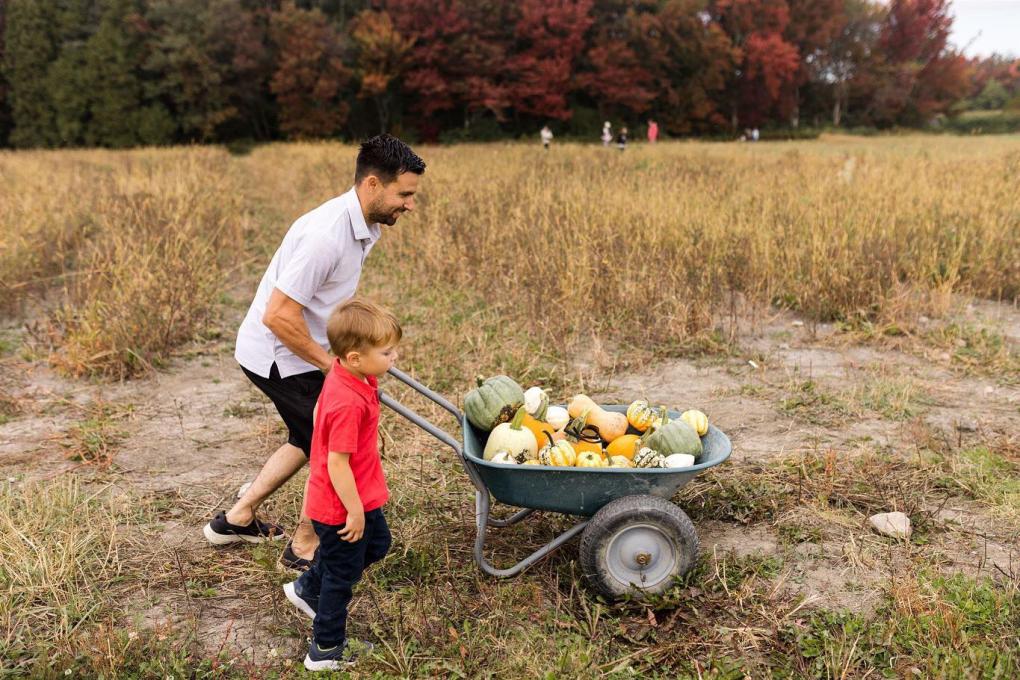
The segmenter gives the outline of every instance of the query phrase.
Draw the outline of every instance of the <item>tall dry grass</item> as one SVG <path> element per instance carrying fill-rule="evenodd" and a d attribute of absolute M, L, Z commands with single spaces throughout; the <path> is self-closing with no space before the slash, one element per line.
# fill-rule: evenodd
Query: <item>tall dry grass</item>
<path fill-rule="evenodd" d="M 1020 137 L 955 138 L 918 136 L 751 145 L 686 143 L 634 146 L 622 154 L 596 146 L 558 145 L 546 154 L 536 145 L 507 144 L 418 149 L 428 162 L 417 212 L 387 231 L 370 264 L 366 291 L 385 299 L 408 317 L 440 319 L 445 329 L 432 337 L 446 354 L 512 344 L 517 362 L 528 352 L 556 356 L 607 341 L 660 352 L 711 337 L 713 330 L 747 311 L 777 305 L 792 308 L 812 319 L 876 320 L 908 326 L 917 315 L 942 313 L 957 292 L 1015 301 L 1020 294 Z M 0 276 L 8 309 L 42 280 L 60 282 L 49 312 L 56 363 L 74 373 L 130 374 L 163 357 L 173 346 L 200 330 L 245 254 L 259 254 L 244 278 L 252 285 L 292 219 L 349 187 L 355 149 L 333 144 L 267 145 L 240 159 L 215 149 L 112 152 L 7 153 L 0 156 L 3 191 L 14 200 L 0 202 Z"/>

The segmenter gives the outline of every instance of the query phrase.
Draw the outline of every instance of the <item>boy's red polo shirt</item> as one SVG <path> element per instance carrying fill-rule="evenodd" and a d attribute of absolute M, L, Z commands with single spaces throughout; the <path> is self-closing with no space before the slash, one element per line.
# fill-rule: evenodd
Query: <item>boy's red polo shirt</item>
<path fill-rule="evenodd" d="M 388 492 L 377 448 L 378 425 L 380 410 L 376 377 L 367 375 L 368 383 L 361 381 L 334 359 L 333 367 L 325 379 L 318 401 L 311 444 L 310 473 L 306 501 L 306 512 L 310 518 L 325 524 L 340 525 L 346 522 L 347 512 L 336 493 L 329 476 L 327 463 L 329 451 L 350 454 L 350 465 L 365 512 L 382 507 L 388 498 Z"/>

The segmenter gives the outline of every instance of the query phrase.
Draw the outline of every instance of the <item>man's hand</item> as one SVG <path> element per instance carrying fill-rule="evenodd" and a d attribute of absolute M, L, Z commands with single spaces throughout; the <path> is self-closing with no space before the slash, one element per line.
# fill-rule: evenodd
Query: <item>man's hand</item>
<path fill-rule="evenodd" d="M 352 543 L 356 542 L 363 537 L 365 526 L 365 516 L 363 512 L 361 513 L 349 513 L 345 525 L 337 532 L 342 540 Z"/>

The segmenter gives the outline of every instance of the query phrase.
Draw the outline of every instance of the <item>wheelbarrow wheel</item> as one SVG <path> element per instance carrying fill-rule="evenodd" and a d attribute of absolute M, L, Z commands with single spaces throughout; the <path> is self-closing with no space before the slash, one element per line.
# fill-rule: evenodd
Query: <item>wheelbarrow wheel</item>
<path fill-rule="evenodd" d="M 668 500 L 653 496 L 640 495 L 620 498 L 605 505 L 594 515 L 582 534 L 579 552 L 583 571 L 590 584 L 598 593 L 611 599 L 618 599 L 628 595 L 639 598 L 645 595 L 662 593 L 694 566 L 699 546 L 696 532 L 687 514 Z"/>

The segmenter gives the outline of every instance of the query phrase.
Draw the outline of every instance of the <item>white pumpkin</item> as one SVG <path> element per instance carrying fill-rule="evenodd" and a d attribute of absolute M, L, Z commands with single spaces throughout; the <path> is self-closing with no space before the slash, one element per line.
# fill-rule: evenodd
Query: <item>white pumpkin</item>
<path fill-rule="evenodd" d="M 483 451 L 483 460 L 490 461 L 499 451 L 507 451 L 512 458 L 524 460 L 537 458 L 537 442 L 533 433 L 521 424 L 526 413 L 524 406 L 520 406 L 511 422 L 499 424 L 491 431 Z"/>
<path fill-rule="evenodd" d="M 537 420 L 545 422 L 549 401 L 548 394 L 540 387 L 534 386 L 524 391 L 524 406 L 528 414 Z"/>
<path fill-rule="evenodd" d="M 665 457 L 665 466 L 671 468 L 681 468 L 690 467 L 695 464 L 695 458 L 693 455 L 680 453 L 676 453 Z"/>
<path fill-rule="evenodd" d="M 510 452 L 504 449 L 501 449 L 494 454 L 490 460 L 490 462 L 494 463 L 510 465 L 516 465 L 517 461 L 511 456 Z"/>
<path fill-rule="evenodd" d="M 571 419 L 566 408 L 558 406 L 549 406 L 547 409 L 545 422 L 549 423 L 554 429 L 554 431 L 562 431 L 569 423 Z"/>

